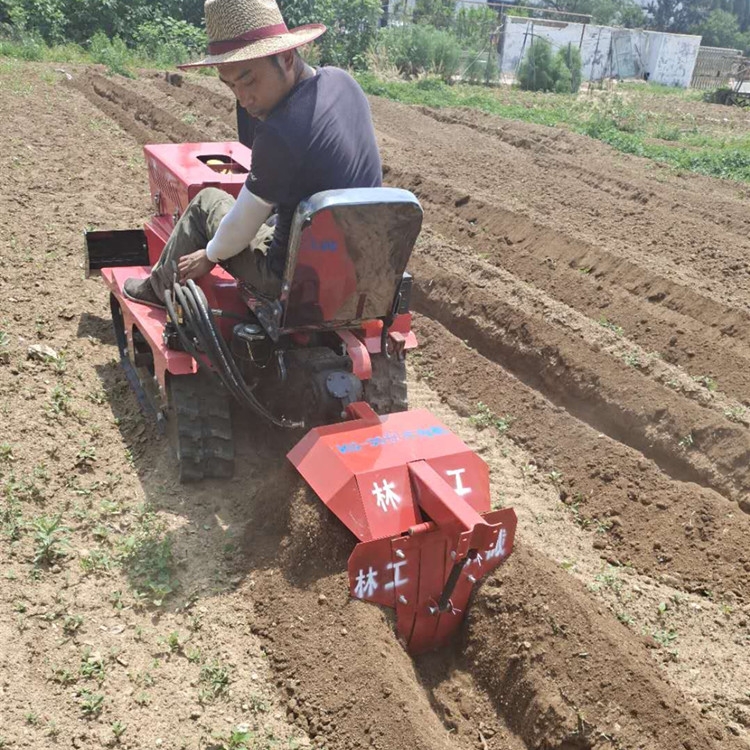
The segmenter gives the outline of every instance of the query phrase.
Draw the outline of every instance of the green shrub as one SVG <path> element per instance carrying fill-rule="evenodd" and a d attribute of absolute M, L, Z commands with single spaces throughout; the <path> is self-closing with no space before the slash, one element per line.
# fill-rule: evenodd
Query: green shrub
<path fill-rule="evenodd" d="M 458 10 L 453 27 L 454 34 L 462 46 L 481 49 L 488 43 L 490 35 L 500 24 L 497 11 L 481 6 L 480 8 L 462 8 Z"/>
<path fill-rule="evenodd" d="M 410 77 L 425 73 L 438 75 L 447 81 L 458 72 L 461 51 L 460 46 L 454 36 L 448 32 L 429 26 L 417 24 L 411 24 L 406 26 L 385 28 L 380 33 L 379 42 L 389 62 L 397 68 L 401 74 Z"/>
<path fill-rule="evenodd" d="M 562 93 L 578 93 L 582 80 L 582 59 L 580 49 L 568 43 L 567 47 L 560 48 L 557 55 L 558 61 L 558 67 L 562 75 L 562 68 L 565 67 L 570 73 L 570 84 L 568 90 Z"/>
<path fill-rule="evenodd" d="M 159 17 L 141 24 L 136 30 L 134 40 L 137 48 L 150 58 L 164 64 L 180 64 L 200 55 L 206 50 L 207 38 L 204 31 L 184 21 L 166 17 Z"/>
<path fill-rule="evenodd" d="M 280 4 L 286 22 L 290 27 L 313 23 L 324 23 L 329 30 L 316 42 L 316 48 L 319 52 L 321 64 L 363 69 L 367 67 L 368 54 L 376 39 L 382 9 L 380 0 L 283 0 Z"/>
<path fill-rule="evenodd" d="M 522 89 L 532 91 L 549 91 L 554 90 L 556 74 L 551 45 L 546 40 L 534 38 L 519 68 L 518 77 L 519 84 Z"/>
<path fill-rule="evenodd" d="M 28 61 L 39 61 L 43 60 L 46 47 L 43 41 L 39 37 L 28 32 L 22 31 L 15 27 L 4 24 L 0 24 L 0 55 Z"/>
<path fill-rule="evenodd" d="M 543 39 L 535 39 L 526 54 L 519 69 L 518 78 L 519 84 L 522 89 L 532 91 L 552 91 L 563 94 L 576 93 L 580 87 L 582 75 L 582 64 L 580 51 L 571 45 L 561 49 L 553 57 L 552 48 L 549 42 Z"/>
<path fill-rule="evenodd" d="M 414 22 L 431 26 L 435 28 L 447 28 L 452 25 L 455 11 L 456 0 L 416 0 L 414 8 L 413 17 Z"/>
<path fill-rule="evenodd" d="M 91 40 L 89 50 L 92 58 L 95 62 L 106 65 L 108 73 L 122 75 L 130 78 L 134 77 L 129 68 L 132 64 L 132 56 L 125 43 L 121 38 L 117 37 L 111 40 L 101 31 L 95 34 Z"/>

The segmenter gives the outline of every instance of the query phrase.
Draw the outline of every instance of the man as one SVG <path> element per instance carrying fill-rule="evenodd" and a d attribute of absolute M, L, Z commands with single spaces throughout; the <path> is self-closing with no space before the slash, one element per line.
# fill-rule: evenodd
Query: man
<path fill-rule="evenodd" d="M 176 273 L 181 282 L 206 275 L 217 262 L 268 298 L 279 294 L 294 210 L 301 200 L 322 190 L 381 186 L 382 170 L 367 98 L 357 84 L 346 72 L 335 68 L 313 69 L 304 63 L 296 49 L 323 34 L 326 27 L 314 24 L 288 31 L 275 0 L 206 0 L 205 9 L 209 45 L 206 59 L 180 67 L 216 66 L 220 77 L 252 119 L 252 162 L 250 174 L 236 201 L 229 194 L 214 188 L 203 189 L 193 200 L 175 226 L 159 260 L 146 280 L 127 279 L 123 291 L 132 300 L 160 307 Z"/>

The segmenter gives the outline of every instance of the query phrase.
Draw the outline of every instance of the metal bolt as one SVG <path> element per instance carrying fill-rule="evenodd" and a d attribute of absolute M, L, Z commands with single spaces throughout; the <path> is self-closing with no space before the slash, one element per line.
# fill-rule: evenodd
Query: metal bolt
<path fill-rule="evenodd" d="M 477 582 L 477 581 L 476 577 L 472 575 L 468 575 L 467 578 L 469 582 L 473 584 Z"/>
<path fill-rule="evenodd" d="M 437 607 L 433 606 L 428 606 L 428 610 L 431 615 L 437 615 L 439 610 L 438 609 Z"/>
<path fill-rule="evenodd" d="M 400 595 L 398 599 L 399 603 L 400 603 L 403 605 L 409 604 L 408 603 L 408 601 L 405 596 L 401 595 Z"/>
<path fill-rule="evenodd" d="M 395 552 L 396 557 L 400 559 L 404 559 L 406 555 L 405 554 L 402 549 L 396 549 Z"/>
<path fill-rule="evenodd" d="M 450 553 L 451 559 L 455 561 L 457 557 L 457 555 L 456 551 L 451 551 L 451 555 Z"/>

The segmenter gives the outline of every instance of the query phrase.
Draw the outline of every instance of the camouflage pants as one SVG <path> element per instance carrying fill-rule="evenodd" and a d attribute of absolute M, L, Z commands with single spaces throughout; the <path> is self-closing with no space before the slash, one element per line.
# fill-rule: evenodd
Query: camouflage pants
<path fill-rule="evenodd" d="M 157 295 L 163 300 L 165 290 L 172 286 L 179 258 L 205 248 L 208 243 L 215 235 L 222 219 L 234 205 L 235 199 L 224 191 L 217 188 L 204 188 L 191 202 L 175 226 L 172 233 L 151 273 L 152 285 Z M 234 277 L 248 283 L 266 297 L 277 297 L 280 291 L 282 281 L 271 272 L 266 261 L 266 256 L 275 228 L 265 223 L 246 248 L 237 255 L 219 263 Z"/>

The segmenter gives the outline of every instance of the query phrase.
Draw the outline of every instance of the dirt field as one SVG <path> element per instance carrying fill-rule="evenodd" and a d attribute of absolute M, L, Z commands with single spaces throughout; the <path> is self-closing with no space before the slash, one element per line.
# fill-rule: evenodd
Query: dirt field
<path fill-rule="evenodd" d="M 468 111 L 431 111 L 371 100 L 388 183 L 415 191 L 425 208 L 425 228 L 412 261 L 419 349 L 410 360 L 410 402 L 430 409 L 490 464 L 494 505 L 514 506 L 519 516 L 518 545 L 508 563 L 481 585 L 456 647 L 412 661 L 396 640 L 388 613 L 348 599 L 344 572 L 351 539 L 297 478 L 282 456 L 294 440 L 253 422 L 239 424 L 238 473 L 232 482 L 179 486 L 168 446 L 144 419 L 118 365 L 105 288 L 81 273 L 83 229 L 138 227 L 149 215 L 147 177 L 140 150 L 143 143 L 234 138 L 233 103 L 216 79 L 192 76 L 179 88 L 148 72 L 135 81 L 68 66 L 72 81 L 52 67 L 0 61 L 4 184 L 0 194 L 0 483 L 0 747 L 282 748 L 470 750 L 730 749 L 750 746 L 750 471 L 750 186 L 672 171 L 563 131 L 523 125 Z M 696 103 L 700 117 L 719 123 L 724 109 Z M 60 358 L 29 359 L 28 348 L 49 345 Z M 732 118 L 732 128 L 750 130 L 750 114 Z"/>

